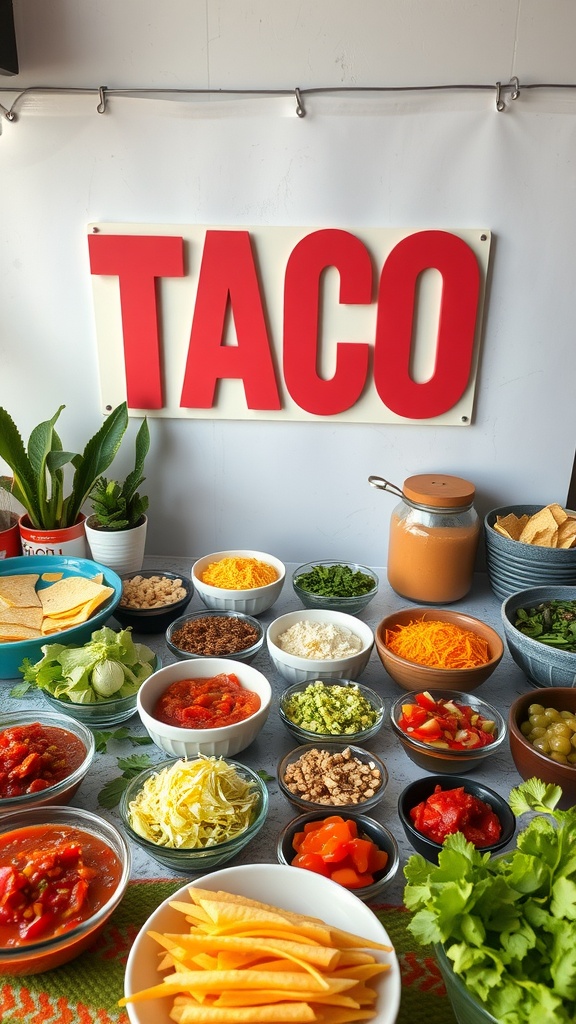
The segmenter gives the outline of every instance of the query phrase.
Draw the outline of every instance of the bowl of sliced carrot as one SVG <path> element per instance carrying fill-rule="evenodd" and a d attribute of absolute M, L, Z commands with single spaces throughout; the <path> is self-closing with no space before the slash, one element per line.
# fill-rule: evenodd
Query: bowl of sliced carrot
<path fill-rule="evenodd" d="M 500 663 L 504 650 L 503 640 L 495 630 L 480 619 L 455 611 L 426 607 L 402 609 L 386 616 L 378 625 L 375 632 L 375 643 L 382 664 L 393 680 L 405 690 L 414 692 L 441 689 L 453 689 L 466 693 L 474 690 L 488 679 Z"/>
<path fill-rule="evenodd" d="M 392 833 L 380 822 L 363 814 L 346 811 L 346 815 L 328 814 L 330 808 L 305 813 L 291 820 L 280 833 L 277 844 L 277 857 L 280 863 L 308 870 L 333 880 L 367 902 L 380 897 L 396 876 L 400 862 L 398 845 Z"/>

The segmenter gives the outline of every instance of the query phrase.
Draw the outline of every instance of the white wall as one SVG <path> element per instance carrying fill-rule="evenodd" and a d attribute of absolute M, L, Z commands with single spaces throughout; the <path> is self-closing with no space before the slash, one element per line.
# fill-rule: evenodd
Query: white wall
<path fill-rule="evenodd" d="M 566 502 L 576 435 L 573 278 L 576 90 L 524 90 L 521 85 L 572 82 L 576 7 L 568 0 L 363 0 L 319 0 L 296 6 L 280 0 L 162 0 L 14 0 L 21 71 L 15 79 L 0 79 L 0 103 L 7 107 L 28 86 L 93 87 L 83 96 L 32 92 L 18 101 L 16 122 L 0 121 L 0 403 L 10 411 L 24 434 L 65 402 L 60 431 L 65 447 L 79 449 L 101 421 L 95 332 L 85 227 L 92 221 L 330 226 L 487 227 L 494 233 L 474 423 L 465 427 L 152 420 L 146 487 L 151 499 L 149 553 L 197 555 L 224 547 L 257 547 L 290 561 L 333 556 L 384 565 L 392 499 L 367 485 L 368 474 L 379 473 L 399 483 L 412 473 L 436 470 L 466 476 L 477 484 L 479 511 L 510 502 Z M 97 115 L 98 87 L 271 89 L 387 85 L 493 84 L 520 78 L 521 96 L 497 114 L 494 91 L 326 94 L 306 97 L 307 117 L 297 119 L 293 97 L 216 97 L 211 100 L 110 98 L 107 114 Z M 125 442 L 113 475 L 130 469 L 130 444 Z"/>

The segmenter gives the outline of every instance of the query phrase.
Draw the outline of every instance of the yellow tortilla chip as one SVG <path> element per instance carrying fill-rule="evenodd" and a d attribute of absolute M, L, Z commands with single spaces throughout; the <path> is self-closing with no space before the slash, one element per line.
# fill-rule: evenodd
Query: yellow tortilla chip
<path fill-rule="evenodd" d="M 553 503 L 547 506 L 547 507 L 553 517 L 555 521 L 558 525 L 562 524 L 567 518 L 567 513 L 558 503 Z"/>
<path fill-rule="evenodd" d="M 572 517 L 568 517 L 558 526 L 558 533 L 557 548 L 570 548 L 576 545 L 576 519 Z"/>
<path fill-rule="evenodd" d="M 547 506 L 531 516 L 528 522 L 523 529 L 519 539 L 522 542 L 532 544 L 538 544 L 542 546 L 552 547 L 556 546 L 556 541 L 558 525 L 552 513 Z"/>
<path fill-rule="evenodd" d="M 98 605 L 107 599 L 113 592 L 112 588 L 102 586 L 87 578 L 79 576 L 69 576 L 39 591 L 39 595 L 45 615 L 57 617 L 70 610 L 76 609 L 98 597 Z"/>
<path fill-rule="evenodd" d="M 21 624 L 0 624 L 0 642 L 15 642 L 30 639 L 34 639 L 43 635 L 40 630 L 34 629 Z"/>
<path fill-rule="evenodd" d="M 525 514 L 521 517 L 517 517 L 513 512 L 505 516 L 497 516 L 496 521 L 493 525 L 494 530 L 502 535 L 514 540 L 519 540 L 523 529 L 529 520 L 529 516 Z"/>
<path fill-rule="evenodd" d="M 63 578 L 63 572 L 44 572 L 41 577 L 42 581 L 49 582 L 55 582 Z"/>
<path fill-rule="evenodd" d="M 8 606 L 27 607 L 39 606 L 40 602 L 35 587 L 38 580 L 38 574 L 30 573 L 27 574 L 0 576 L 0 597 Z"/>
<path fill-rule="evenodd" d="M 3 608 L 0 612 L 0 632 L 2 631 L 2 627 L 8 624 L 13 625 L 22 625 L 35 630 L 40 631 L 43 617 L 42 607 L 26 608 L 22 608 L 14 606 Z"/>

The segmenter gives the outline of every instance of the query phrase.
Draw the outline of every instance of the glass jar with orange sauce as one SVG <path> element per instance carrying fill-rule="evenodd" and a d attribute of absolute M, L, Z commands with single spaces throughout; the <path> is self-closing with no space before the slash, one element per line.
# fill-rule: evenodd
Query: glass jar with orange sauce
<path fill-rule="evenodd" d="M 387 574 L 390 585 L 399 595 L 409 600 L 426 604 L 441 604 L 455 602 L 465 596 L 471 588 L 481 525 L 473 503 L 475 495 L 474 485 L 462 478 L 440 474 L 423 474 L 410 477 L 404 482 L 401 501 L 391 513 Z"/>

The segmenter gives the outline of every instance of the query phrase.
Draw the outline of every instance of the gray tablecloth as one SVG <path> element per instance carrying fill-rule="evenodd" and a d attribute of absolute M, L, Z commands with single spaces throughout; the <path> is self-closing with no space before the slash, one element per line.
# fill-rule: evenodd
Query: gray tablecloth
<path fill-rule="evenodd" d="M 255 770 L 266 770 L 275 779 L 268 783 L 270 800 L 267 822 L 257 838 L 231 863 L 276 862 L 276 843 L 280 830 L 297 813 L 281 794 L 275 781 L 278 760 L 296 744 L 279 721 L 277 713 L 278 697 L 287 684 L 274 670 L 265 646 L 253 664 L 269 678 L 273 689 L 273 706 L 264 728 L 255 742 L 237 757 Z M 405 838 L 397 816 L 398 795 L 408 783 L 424 773 L 408 759 L 387 722 L 379 733 L 365 745 L 385 759 L 389 774 L 389 783 L 383 801 L 371 814 L 392 830 L 399 844 L 402 865 L 412 851 Z M 98 795 L 105 783 L 119 774 L 117 759 L 137 752 L 146 753 L 154 760 L 162 760 L 165 755 L 154 746 L 134 747 L 127 740 L 120 743 L 109 743 L 107 752 L 96 756 L 92 769 L 77 793 L 74 803 L 97 812 L 119 824 L 119 815 L 115 809 L 107 810 L 98 805 Z M 532 687 L 512 660 L 506 648 L 502 661 L 489 680 L 476 691 L 477 695 L 495 705 L 505 717 L 514 698 Z M 503 635 L 500 619 L 500 602 L 492 593 L 486 576 L 480 574 L 475 577 L 472 593 L 453 607 L 476 616 L 492 625 Z M 520 782 L 506 742 L 501 751 L 489 760 L 489 767 L 478 769 L 474 774 L 489 786 L 506 796 L 511 788 Z M 410 605 L 392 591 L 387 582 L 385 568 L 374 567 L 380 578 L 380 588 L 376 597 L 360 617 L 374 628 L 385 614 Z M 375 648 L 360 681 L 380 692 L 389 706 L 402 691 L 386 673 Z M 41 693 L 31 691 L 19 701 L 9 696 L 12 682 L 3 680 L 0 689 L 0 710 L 15 711 L 24 706 L 47 710 Z M 260 617 L 266 627 L 279 614 L 302 607 L 291 589 L 291 573 L 298 566 L 289 564 L 283 592 L 274 607 Z M 133 879 L 171 877 L 170 872 L 138 848 L 133 849 Z M 194 558 L 152 557 L 146 560 L 145 568 L 157 568 L 189 575 Z M 164 665 L 175 660 L 165 646 L 164 635 L 139 636 L 160 655 Z M 387 903 L 402 903 L 403 877 L 401 869 L 386 895 Z M 135 735 L 146 735 L 136 714 L 127 724 Z M 195 594 L 189 609 L 203 608 L 200 598 Z M 110 625 L 117 627 L 115 620 L 111 619 Z"/>

